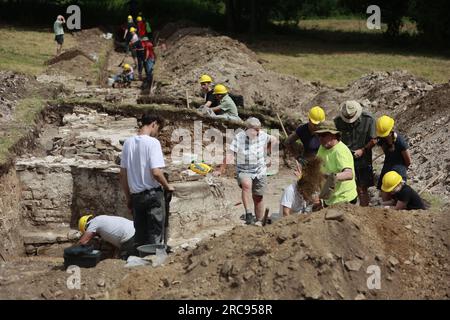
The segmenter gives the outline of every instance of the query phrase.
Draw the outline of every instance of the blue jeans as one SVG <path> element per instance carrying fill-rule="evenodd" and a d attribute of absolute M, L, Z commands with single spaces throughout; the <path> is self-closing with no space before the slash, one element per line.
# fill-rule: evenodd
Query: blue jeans
<path fill-rule="evenodd" d="M 154 65 L 154 60 L 149 59 L 144 62 L 144 66 L 147 78 L 149 78 L 152 74 L 153 69 Z"/>
<path fill-rule="evenodd" d="M 134 80 L 134 75 L 132 74 L 125 76 L 126 81 L 130 82 Z M 116 82 L 120 80 L 123 77 L 120 73 L 118 76 L 117 74 L 114 78 L 115 83 Z"/>

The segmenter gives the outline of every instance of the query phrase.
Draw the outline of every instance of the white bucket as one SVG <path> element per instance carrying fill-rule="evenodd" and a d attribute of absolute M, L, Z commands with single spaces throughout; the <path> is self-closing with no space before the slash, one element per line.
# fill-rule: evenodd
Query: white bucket
<path fill-rule="evenodd" d="M 112 85 L 113 85 L 115 81 L 114 78 L 108 78 L 108 86 L 112 87 Z"/>

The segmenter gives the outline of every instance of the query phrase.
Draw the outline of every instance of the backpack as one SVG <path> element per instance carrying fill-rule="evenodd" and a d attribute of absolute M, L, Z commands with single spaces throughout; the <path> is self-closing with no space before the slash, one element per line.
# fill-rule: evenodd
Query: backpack
<path fill-rule="evenodd" d="M 241 95 L 231 94 L 229 93 L 230 98 L 233 100 L 237 107 L 244 107 L 244 97 Z"/>

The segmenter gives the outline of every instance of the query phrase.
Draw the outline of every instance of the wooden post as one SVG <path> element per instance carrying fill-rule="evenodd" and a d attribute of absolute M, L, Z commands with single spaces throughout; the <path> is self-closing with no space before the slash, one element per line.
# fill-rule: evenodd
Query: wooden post
<path fill-rule="evenodd" d="M 288 134 L 287 133 L 280 117 L 278 113 L 276 113 L 278 119 L 280 123 L 284 133 L 286 137 L 287 138 L 288 138 Z"/>
<path fill-rule="evenodd" d="M 435 182 L 439 179 L 444 176 L 444 173 L 441 173 L 441 174 L 437 176 L 420 191 L 419 194 L 420 195 L 429 187 Z"/>
<path fill-rule="evenodd" d="M 186 90 L 186 98 L 187 108 L 189 109 L 190 108 L 189 101 L 188 90 Z"/>

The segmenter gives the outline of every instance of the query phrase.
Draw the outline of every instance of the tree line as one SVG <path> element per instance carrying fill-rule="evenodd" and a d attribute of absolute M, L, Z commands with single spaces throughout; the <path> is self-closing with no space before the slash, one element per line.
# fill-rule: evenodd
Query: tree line
<path fill-rule="evenodd" d="M 311 17 L 329 17 L 350 15 L 361 17 L 367 17 L 366 8 L 375 2 L 367 0 L 0 0 L 0 19 L 7 23 L 18 22 L 33 24 L 48 24 L 57 14 L 64 13 L 68 5 L 75 4 L 81 6 L 84 25 L 91 26 L 100 24 L 107 25 L 115 25 L 123 22 L 125 16 L 134 8 L 138 8 L 144 12 L 152 18 L 155 26 L 182 19 L 194 21 L 201 25 L 234 32 L 246 32 L 253 33 L 264 32 L 269 27 L 280 23 L 296 26 L 300 20 Z M 387 24 L 386 37 L 395 38 L 399 36 L 403 20 L 407 18 L 416 23 L 420 37 L 430 42 L 450 43 L 450 1 L 444 0 L 377 0 L 376 4 L 381 8 L 381 16 L 382 22 Z"/>

